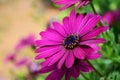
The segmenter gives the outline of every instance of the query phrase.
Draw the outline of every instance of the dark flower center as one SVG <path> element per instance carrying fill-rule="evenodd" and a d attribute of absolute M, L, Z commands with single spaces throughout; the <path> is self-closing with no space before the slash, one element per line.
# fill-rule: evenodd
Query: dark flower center
<path fill-rule="evenodd" d="M 79 37 L 75 35 L 72 35 L 68 36 L 68 37 L 64 39 L 63 43 L 65 48 L 68 49 L 73 49 L 79 42 Z"/>

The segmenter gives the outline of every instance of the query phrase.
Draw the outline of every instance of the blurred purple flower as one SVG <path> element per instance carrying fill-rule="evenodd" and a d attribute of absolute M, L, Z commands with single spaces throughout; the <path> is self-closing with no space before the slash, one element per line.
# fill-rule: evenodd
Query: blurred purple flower
<path fill-rule="evenodd" d="M 102 18 L 102 19 L 104 23 L 108 23 L 109 25 L 113 24 L 117 22 L 120 23 L 120 16 L 119 18 L 120 14 L 120 9 L 119 9 L 115 11 L 109 11 L 104 14 Z"/>
<path fill-rule="evenodd" d="M 95 48 L 88 45 L 97 45 L 97 44 L 105 42 L 106 41 L 102 38 L 96 38 L 96 36 L 97 36 L 108 29 L 108 27 L 103 26 L 96 28 L 95 27 L 100 20 L 101 19 L 100 15 L 88 14 L 87 15 L 81 14 L 76 14 L 75 10 L 72 10 L 69 17 L 65 17 L 63 20 L 63 24 L 61 26 L 61 24 L 57 22 L 53 22 L 54 28 L 49 28 L 45 31 L 44 31 L 39 34 L 43 37 L 42 38 L 41 40 L 37 40 L 36 43 L 37 47 L 36 52 L 39 53 L 36 57 L 36 59 L 38 59 L 45 58 L 45 62 L 42 63 L 42 66 L 50 66 L 56 63 L 58 63 L 58 68 L 60 69 L 64 63 L 67 68 L 71 68 L 74 63 L 76 58 L 82 60 L 84 60 L 86 58 L 89 60 L 95 59 L 101 57 L 101 54 L 97 53 L 95 52 L 98 52 L 94 49 Z"/>
<path fill-rule="evenodd" d="M 77 7 L 78 8 L 82 8 L 80 7 L 88 5 L 91 1 L 92 0 L 52 0 L 54 3 L 58 5 L 62 5 L 61 11 L 62 10 L 63 10 L 72 6 L 76 4 L 78 4 Z"/>
<path fill-rule="evenodd" d="M 93 70 L 89 64 L 83 61 L 77 60 L 76 60 L 73 66 L 70 68 L 69 69 L 64 66 L 63 65 L 61 69 L 59 69 L 57 68 L 57 64 L 56 64 L 42 68 L 41 67 L 40 73 L 43 74 L 41 73 L 46 73 L 51 72 L 47 77 L 45 80 L 62 80 L 62 78 L 65 74 L 65 80 L 70 80 L 71 77 L 78 78 L 80 74 L 80 72 L 89 72 L 93 71 Z"/>
<path fill-rule="evenodd" d="M 39 72 L 40 66 L 41 65 L 36 62 L 34 62 L 29 65 L 29 69 L 32 74 L 37 75 Z"/>
<path fill-rule="evenodd" d="M 26 46 L 32 46 L 30 47 L 34 46 L 34 44 L 35 36 L 32 34 L 29 35 L 21 39 L 17 45 L 16 44 L 15 50 L 19 50 L 18 51 L 25 47 Z"/>
<path fill-rule="evenodd" d="M 14 62 L 16 58 L 16 53 L 12 53 L 8 54 L 5 58 L 5 61 L 9 61 Z"/>
<path fill-rule="evenodd" d="M 31 63 L 31 59 L 27 57 L 25 57 L 15 62 L 15 65 L 18 67 L 27 66 Z"/>

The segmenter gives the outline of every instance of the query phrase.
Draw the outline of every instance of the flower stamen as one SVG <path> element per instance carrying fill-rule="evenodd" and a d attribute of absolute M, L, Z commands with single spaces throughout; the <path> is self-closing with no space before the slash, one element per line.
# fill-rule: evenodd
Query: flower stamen
<path fill-rule="evenodd" d="M 65 48 L 68 49 L 73 49 L 79 42 L 79 36 L 73 35 L 69 35 L 71 36 L 66 37 L 63 42 Z"/>

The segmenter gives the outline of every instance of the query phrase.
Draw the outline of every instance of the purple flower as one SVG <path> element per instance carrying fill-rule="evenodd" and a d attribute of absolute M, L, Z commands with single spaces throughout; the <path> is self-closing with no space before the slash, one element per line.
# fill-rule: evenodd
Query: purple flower
<path fill-rule="evenodd" d="M 36 75 L 39 73 L 40 66 L 41 65 L 35 62 L 33 62 L 29 65 L 29 69 L 31 73 L 31 74 Z"/>
<path fill-rule="evenodd" d="M 120 16 L 120 9 L 119 9 L 115 11 L 109 11 L 104 14 L 102 18 L 102 19 L 104 23 L 108 23 L 109 25 L 113 24 L 117 22 L 120 23 L 120 17 L 117 16 Z"/>
<path fill-rule="evenodd" d="M 39 34 L 43 37 L 42 38 L 41 40 L 37 40 L 36 43 L 37 47 L 36 52 L 39 54 L 36 56 L 36 60 L 37 59 L 45 58 L 45 60 L 42 64 L 42 66 L 50 66 L 56 63 L 58 63 L 57 65 L 59 69 L 61 68 L 64 63 L 67 68 L 71 68 L 74 63 L 76 58 L 80 60 L 84 60 L 86 58 L 89 60 L 95 59 L 101 57 L 101 54 L 97 53 L 99 51 L 95 48 L 94 48 L 97 44 L 105 42 L 106 41 L 102 38 L 96 38 L 96 36 L 97 36 L 108 29 L 108 27 L 103 26 L 96 28 L 95 27 L 100 20 L 101 19 L 100 15 L 88 14 L 87 15 L 81 14 L 76 14 L 74 10 L 72 10 L 69 17 L 65 17 L 63 20 L 63 24 L 61 24 L 57 22 L 53 22 L 54 28 L 49 28 L 45 31 L 44 31 Z M 90 46 L 90 45 L 94 45 L 95 46 Z"/>
<path fill-rule="evenodd" d="M 88 5 L 91 1 L 92 0 L 52 0 L 55 4 L 59 5 L 63 5 L 62 6 L 61 10 L 63 10 L 72 6 L 73 5 L 78 4 L 77 7 L 78 8 L 82 8 L 80 7 Z"/>
<path fill-rule="evenodd" d="M 16 53 L 12 53 L 8 54 L 5 58 L 5 61 L 10 61 L 14 62 L 16 58 Z"/>
<path fill-rule="evenodd" d="M 29 35 L 21 39 L 17 45 L 16 44 L 15 50 L 18 51 L 25 47 L 26 46 L 34 46 L 34 44 L 35 36 L 32 34 Z"/>
<path fill-rule="evenodd" d="M 31 60 L 27 57 L 25 57 L 21 59 L 16 61 L 15 64 L 17 67 L 26 66 L 28 66 L 31 62 Z"/>
<path fill-rule="evenodd" d="M 63 65 L 61 69 L 58 69 L 56 64 L 42 68 L 41 67 L 40 73 L 43 74 L 41 73 L 46 73 L 51 72 L 47 77 L 45 80 L 62 80 L 62 78 L 65 74 L 65 80 L 70 80 L 71 77 L 78 78 L 80 74 L 80 72 L 91 72 L 93 70 L 89 64 L 83 61 L 77 60 L 76 60 L 73 66 L 70 68 L 69 69 L 64 66 Z"/>

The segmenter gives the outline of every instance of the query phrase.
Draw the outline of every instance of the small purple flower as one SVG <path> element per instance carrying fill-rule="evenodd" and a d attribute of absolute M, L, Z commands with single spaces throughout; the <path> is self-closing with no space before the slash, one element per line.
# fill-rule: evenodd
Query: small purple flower
<path fill-rule="evenodd" d="M 117 16 L 120 16 L 120 9 L 119 9 L 115 11 L 109 11 L 104 14 L 102 18 L 102 19 L 104 23 L 108 23 L 109 25 L 113 24 L 117 22 L 120 23 L 120 17 Z"/>
<path fill-rule="evenodd" d="M 42 68 L 41 69 L 39 72 L 42 74 L 45 73 L 51 72 L 47 77 L 45 80 L 62 80 L 62 78 L 65 74 L 65 80 L 70 80 L 71 77 L 78 78 L 80 74 L 80 72 L 89 72 L 93 71 L 93 70 L 89 64 L 83 61 L 77 60 L 76 60 L 73 66 L 70 68 L 69 69 L 64 66 L 61 67 L 61 69 L 58 69 L 56 64 Z"/>
<path fill-rule="evenodd" d="M 32 34 L 29 35 L 21 39 L 17 45 L 16 44 L 15 50 L 19 51 L 20 50 L 26 46 L 32 46 L 30 47 L 34 46 L 34 44 L 35 36 Z"/>
<path fill-rule="evenodd" d="M 54 28 L 49 28 L 45 31 L 41 32 L 40 35 L 42 36 L 41 40 L 37 40 L 36 43 L 37 47 L 36 52 L 39 54 L 36 56 L 36 60 L 37 59 L 45 58 L 45 60 L 42 64 L 42 67 L 49 66 L 54 65 L 52 64 L 58 63 L 57 66 L 60 69 L 64 63 L 67 68 L 71 68 L 74 63 L 76 58 L 80 60 L 84 60 L 86 58 L 89 60 L 95 59 L 102 56 L 100 55 L 102 54 L 96 53 L 99 51 L 94 48 L 97 44 L 105 42 L 106 41 L 102 38 L 96 38 L 96 36 L 97 36 L 108 29 L 108 27 L 107 26 L 103 26 L 96 28 L 95 27 L 100 20 L 101 19 L 100 15 L 88 14 L 87 15 L 81 14 L 76 14 L 75 10 L 72 10 L 69 17 L 65 17 L 63 20 L 63 24 L 61 24 L 57 22 L 53 22 Z M 90 46 L 90 45 L 94 45 L 95 46 Z"/>
<path fill-rule="evenodd" d="M 32 62 L 29 66 L 30 73 L 36 75 L 39 73 L 40 68 L 40 64 L 39 64 L 36 62 Z"/>
<path fill-rule="evenodd" d="M 55 4 L 59 5 L 63 5 L 62 6 L 61 10 L 63 10 L 72 6 L 73 5 L 78 4 L 77 7 L 78 8 L 82 8 L 80 7 L 88 5 L 91 1 L 92 0 L 52 0 Z"/>
<path fill-rule="evenodd" d="M 31 60 L 27 57 L 25 57 L 21 59 L 16 61 L 15 64 L 17 67 L 26 66 L 28 66 L 31 62 Z"/>
<path fill-rule="evenodd" d="M 12 53 L 8 54 L 5 58 L 5 61 L 9 61 L 14 62 L 16 58 L 16 53 Z"/>

